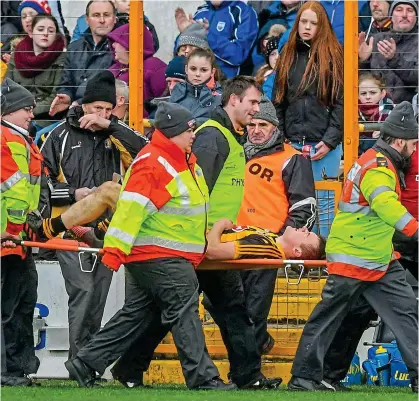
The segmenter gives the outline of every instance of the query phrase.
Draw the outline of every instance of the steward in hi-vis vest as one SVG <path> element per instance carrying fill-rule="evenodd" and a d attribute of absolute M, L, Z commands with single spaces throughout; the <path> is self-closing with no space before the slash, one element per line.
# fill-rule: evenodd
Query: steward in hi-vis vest
<path fill-rule="evenodd" d="M 33 142 L 28 131 L 33 115 L 35 100 L 30 92 L 7 77 L 1 85 L 1 231 L 2 240 L 10 237 L 17 239 L 26 236 L 23 230 L 29 212 L 37 211 L 40 195 L 40 186 L 42 171 L 42 157 L 37 146 Z M 2 318 L 2 334 L 5 344 L 5 355 L 1 354 L 6 363 L 2 361 L 1 384 L 11 386 L 27 386 L 33 383 L 26 375 L 38 372 L 39 360 L 35 355 L 32 321 L 37 295 L 37 275 L 32 253 L 20 246 L 14 248 L 1 248 L 1 270 L 2 292 L 1 312 Z"/>
<path fill-rule="evenodd" d="M 206 245 L 208 190 L 201 170 L 196 163 L 196 158 L 190 151 L 194 138 L 195 121 L 190 111 L 176 104 L 160 102 L 155 117 L 155 130 L 150 144 L 146 145 L 134 160 L 125 177 L 116 209 L 105 238 L 103 263 L 115 271 L 124 263 L 129 287 L 122 309 L 111 318 L 102 330 L 65 365 L 71 375 L 83 388 L 95 385 L 95 371 L 102 375 L 106 368 L 126 353 L 130 355 L 140 354 L 139 347 L 130 348 L 134 344 L 149 344 L 151 332 L 157 337 L 156 347 L 160 339 L 155 331 L 163 324 L 165 331 L 171 330 L 177 348 L 186 383 L 189 388 L 206 389 L 235 389 L 235 385 L 223 383 L 215 366 L 206 350 L 204 334 L 198 313 L 199 289 L 195 268 L 204 256 Z M 132 380 L 119 374 L 113 369 L 114 377 L 124 383 Z M 141 380 L 141 371 L 137 377 Z"/>
<path fill-rule="evenodd" d="M 322 294 L 322 299 L 313 311 L 304 328 L 291 372 L 293 376 L 288 386 L 295 390 L 301 389 L 312 390 L 325 388 L 323 367 L 325 355 L 345 317 L 362 295 L 393 333 L 409 372 L 413 391 L 418 392 L 418 318 L 417 301 L 411 286 L 406 281 L 406 273 L 398 261 L 398 255 L 393 252 L 392 236 L 396 229 L 416 242 L 418 233 L 418 222 L 400 202 L 401 188 L 406 186 L 402 170 L 407 160 L 416 149 L 418 138 L 418 128 L 411 103 L 403 102 L 396 106 L 382 126 L 381 135 L 374 147 L 363 154 L 353 166 L 347 176 L 336 216 L 332 225 L 326 248 L 329 275 Z"/>

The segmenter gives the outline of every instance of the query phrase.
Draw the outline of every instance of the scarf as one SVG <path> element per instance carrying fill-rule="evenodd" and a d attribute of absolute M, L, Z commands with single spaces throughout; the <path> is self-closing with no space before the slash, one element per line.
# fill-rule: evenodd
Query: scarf
<path fill-rule="evenodd" d="M 56 39 L 51 46 L 50 46 L 38 55 L 35 55 L 33 47 L 33 41 L 28 35 L 20 42 L 16 48 L 14 55 L 16 67 L 21 75 L 26 78 L 31 78 L 40 74 L 51 66 L 61 54 L 64 49 L 65 44 L 61 35 L 57 35 Z"/>
<path fill-rule="evenodd" d="M 361 122 L 365 121 L 366 122 L 381 122 L 385 121 L 388 116 L 394 108 L 394 104 L 392 100 L 388 94 L 382 99 L 380 100 L 379 104 L 371 105 L 364 105 L 359 102 L 359 121 Z M 362 136 L 372 137 L 372 132 L 364 132 Z"/>
<path fill-rule="evenodd" d="M 243 146 L 245 151 L 246 159 L 249 160 L 256 154 L 265 149 L 269 148 L 275 144 L 280 134 L 280 130 L 276 128 L 271 138 L 266 142 L 262 144 L 255 144 L 251 143 L 248 138 L 247 140 Z"/>

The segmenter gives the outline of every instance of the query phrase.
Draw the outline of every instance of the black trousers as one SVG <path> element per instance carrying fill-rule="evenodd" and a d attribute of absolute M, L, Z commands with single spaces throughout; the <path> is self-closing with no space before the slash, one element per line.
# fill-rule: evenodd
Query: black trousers
<path fill-rule="evenodd" d="M 135 343 L 143 347 L 146 356 L 151 358 L 154 350 L 158 343 L 155 339 L 161 339 L 158 333 L 161 326 L 172 333 L 182 367 L 186 383 L 189 388 L 194 388 L 220 375 L 206 349 L 204 335 L 201 322 L 198 315 L 199 289 L 197 278 L 192 264 L 184 259 L 176 258 L 162 258 L 143 262 L 126 264 L 127 278 L 130 282 L 130 291 L 127 295 L 122 309 L 115 314 L 98 334 L 83 348 L 78 352 L 77 356 L 94 370 L 102 374 L 109 365 L 123 355 L 136 349 Z M 143 355 L 139 350 L 135 355 Z"/>
<path fill-rule="evenodd" d="M 228 352 L 230 366 L 231 380 L 240 387 L 263 376 L 261 372 L 261 358 L 257 348 L 254 333 L 254 327 L 247 313 L 244 298 L 243 288 L 239 272 L 221 271 L 196 271 L 200 288 L 211 301 L 213 317 L 220 328 L 222 337 Z M 114 376 L 135 379 L 141 376 L 147 369 L 154 353 L 149 351 L 154 349 L 169 331 L 161 322 L 157 322 L 151 331 L 154 337 L 137 339 L 119 360 L 113 370 Z"/>
<path fill-rule="evenodd" d="M 68 295 L 69 352 L 69 358 L 74 357 L 77 353 L 100 329 L 104 311 L 108 294 L 112 279 L 112 272 L 98 261 L 92 273 L 85 272 L 81 271 L 79 264 L 79 258 L 78 254 L 74 252 L 58 251 L 57 255 L 65 283 L 66 291 Z M 82 254 L 81 258 L 84 270 L 92 270 L 93 258 L 91 254 Z"/>
<path fill-rule="evenodd" d="M 343 333 L 341 326 L 351 309 L 354 308 L 362 295 L 375 311 L 389 327 L 396 337 L 402 356 L 409 370 L 411 377 L 416 377 L 418 369 L 418 315 L 416 298 L 411 286 L 407 284 L 405 271 L 397 260 L 390 264 L 388 271 L 380 280 L 373 282 L 367 282 L 336 275 L 330 275 L 323 290 L 322 299 L 312 312 L 304 328 L 293 365 L 291 373 L 295 376 L 313 380 L 320 382 L 327 375 L 332 375 L 329 371 L 325 371 L 324 361 L 328 352 L 336 354 L 339 347 L 335 344 L 334 349 L 328 351 L 337 334 L 341 338 L 335 341 L 345 341 L 343 337 L 348 337 L 348 333 Z M 332 361 L 332 367 L 327 370 L 337 369 Z M 341 328 L 340 334 L 337 332 Z M 358 333 L 362 330 L 358 328 Z M 352 344 L 351 356 L 353 348 Z"/>
<path fill-rule="evenodd" d="M 267 269 L 265 270 L 252 270 L 240 272 L 243 284 L 245 296 L 246 308 L 250 317 L 254 321 L 256 342 L 260 352 L 263 348 L 269 337 L 267 330 L 267 322 L 273 298 L 278 270 L 276 269 Z"/>
<path fill-rule="evenodd" d="M 360 340 L 364 332 L 369 326 L 370 321 L 377 319 L 377 314 L 365 298 L 362 295 L 350 311 L 343 321 L 336 334 L 327 352 L 324 362 L 324 377 L 332 381 L 340 381 L 344 379 L 350 367 L 351 362 L 355 353 Z M 401 258 L 400 261 L 403 268 L 411 273 L 417 281 L 418 263 Z M 409 284 L 413 284 L 408 281 Z"/>
<path fill-rule="evenodd" d="M 27 374 L 36 373 L 39 367 L 39 359 L 35 356 L 33 330 L 33 318 L 34 310 L 37 298 L 37 292 L 38 278 L 35 264 L 31 253 L 29 251 L 26 259 L 22 260 L 19 255 L 12 255 L 1 257 L 1 307 L 2 331 L 4 346 L 5 364 L 2 363 L 2 375 L 21 376 Z"/>

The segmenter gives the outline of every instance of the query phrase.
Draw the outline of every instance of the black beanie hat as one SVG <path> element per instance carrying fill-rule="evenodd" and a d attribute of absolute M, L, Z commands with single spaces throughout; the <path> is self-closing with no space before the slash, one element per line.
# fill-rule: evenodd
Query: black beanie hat
<path fill-rule="evenodd" d="M 115 108 L 116 104 L 116 96 L 115 77 L 110 71 L 106 70 L 98 73 L 88 80 L 85 92 L 82 100 L 82 104 L 91 103 L 97 101 L 102 101 L 111 103 Z"/>
<path fill-rule="evenodd" d="M 25 107 L 36 107 L 35 99 L 32 93 L 22 86 L 15 82 L 9 78 L 5 78 L 1 85 L 1 90 L 0 94 L 1 98 L 1 115 L 6 115 L 21 109 Z"/>
<path fill-rule="evenodd" d="M 159 104 L 155 115 L 154 126 L 164 135 L 168 138 L 171 138 L 181 134 L 186 131 L 192 128 L 195 128 L 195 120 L 192 115 L 191 111 L 182 106 L 175 103 L 171 103 L 162 101 Z"/>
<path fill-rule="evenodd" d="M 185 69 L 186 61 L 187 60 L 185 56 L 175 56 L 169 63 L 166 68 L 165 73 L 165 77 L 168 78 L 176 78 L 186 80 L 186 73 Z"/>
<path fill-rule="evenodd" d="M 269 57 L 272 51 L 277 50 L 278 50 L 278 48 L 280 37 L 276 36 L 275 36 L 268 38 L 268 39 L 264 52 L 265 59 L 268 64 L 269 64 Z"/>
<path fill-rule="evenodd" d="M 404 139 L 418 139 L 418 125 L 414 115 L 414 111 L 412 105 L 408 101 L 404 101 L 399 104 L 392 110 L 387 118 L 384 122 L 380 130 L 381 134 L 384 134 L 395 138 Z"/>

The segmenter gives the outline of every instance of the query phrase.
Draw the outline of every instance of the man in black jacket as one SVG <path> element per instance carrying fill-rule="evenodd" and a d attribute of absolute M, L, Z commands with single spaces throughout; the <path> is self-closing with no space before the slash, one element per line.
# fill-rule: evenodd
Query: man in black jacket
<path fill-rule="evenodd" d="M 112 62 L 112 56 L 106 35 L 113 30 L 116 23 L 116 11 L 113 2 L 109 0 L 92 0 L 87 4 L 86 11 L 86 18 L 89 28 L 84 34 L 82 38 L 70 44 L 67 51 L 67 55 L 57 94 L 51 105 L 50 112 L 51 116 L 68 109 L 72 103 L 81 104 L 81 100 L 88 80 L 99 71 L 108 69 Z"/>
<path fill-rule="evenodd" d="M 140 149 L 146 144 L 146 140 L 111 114 L 116 102 L 115 78 L 110 71 L 104 71 L 97 74 L 88 82 L 81 106 L 70 109 L 68 115 L 48 136 L 41 148 L 50 175 L 51 203 L 53 207 L 52 216 L 57 215 L 74 203 L 84 198 L 106 181 L 112 181 L 114 172 L 122 176 Z M 69 298 L 69 325 L 70 357 L 75 355 L 79 349 L 87 343 L 93 334 L 99 331 L 108 292 L 113 273 L 100 263 L 93 267 L 93 259 L 86 254 L 81 256 L 82 270 L 92 270 L 92 273 L 81 272 L 77 253 L 57 252 Z M 51 219 L 48 237 L 57 235 L 66 229 L 61 219 Z M 109 211 L 101 219 L 110 218 Z M 93 227 L 98 222 L 92 222 Z"/>

